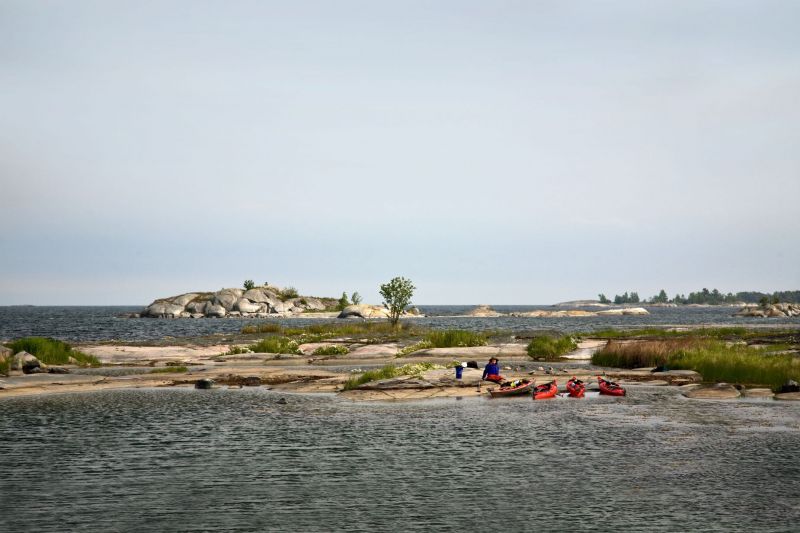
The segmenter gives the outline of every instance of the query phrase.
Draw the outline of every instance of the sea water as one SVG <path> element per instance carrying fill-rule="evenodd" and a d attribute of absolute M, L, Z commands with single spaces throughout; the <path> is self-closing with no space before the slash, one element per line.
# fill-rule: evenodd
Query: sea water
<path fill-rule="evenodd" d="M 800 403 L 768 401 L 689 401 L 671 387 L 632 387 L 628 397 L 548 400 L 467 398 L 398 403 L 357 403 L 326 394 L 306 395 L 280 393 L 262 388 L 209 390 L 171 389 L 126 390 L 0 399 L 0 531 L 528 531 L 532 530 L 667 531 L 796 531 L 800 518 Z"/>

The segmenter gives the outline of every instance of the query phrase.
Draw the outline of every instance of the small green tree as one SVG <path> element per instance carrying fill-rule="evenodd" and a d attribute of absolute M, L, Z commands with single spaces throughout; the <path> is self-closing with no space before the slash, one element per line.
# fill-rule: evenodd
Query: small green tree
<path fill-rule="evenodd" d="M 337 309 L 340 311 L 344 310 L 346 307 L 350 305 L 347 294 L 346 292 L 343 292 L 341 297 L 338 301 L 337 305 Z"/>
<path fill-rule="evenodd" d="M 770 301 L 768 297 L 766 296 L 762 296 L 759 301 L 759 305 L 763 308 L 766 308 L 769 304 Z"/>
<path fill-rule="evenodd" d="M 605 294 L 602 293 L 598 295 L 599 302 L 605 304 L 611 303 L 609 299 L 607 298 Z"/>
<path fill-rule="evenodd" d="M 248 279 L 243 282 L 244 289 L 249 290 L 254 288 L 255 286 L 254 280 Z"/>
<path fill-rule="evenodd" d="M 399 321 L 400 316 L 405 309 L 410 304 L 413 293 L 416 288 L 410 280 L 402 277 L 395 277 L 390 282 L 380 285 L 380 293 L 384 300 L 384 304 L 389 310 L 389 319 L 392 325 L 396 325 Z"/>
<path fill-rule="evenodd" d="M 362 302 L 362 298 L 360 294 L 356 291 L 354 291 L 351 296 L 351 300 L 354 305 L 358 305 Z"/>

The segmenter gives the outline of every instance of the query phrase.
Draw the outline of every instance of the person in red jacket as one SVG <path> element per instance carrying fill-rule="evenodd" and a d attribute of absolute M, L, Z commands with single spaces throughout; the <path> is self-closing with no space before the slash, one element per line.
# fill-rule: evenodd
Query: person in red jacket
<path fill-rule="evenodd" d="M 500 375 L 500 372 L 499 362 L 497 358 L 492 357 L 487 364 L 484 369 L 482 380 L 491 381 L 497 383 L 502 383 L 506 380 Z"/>

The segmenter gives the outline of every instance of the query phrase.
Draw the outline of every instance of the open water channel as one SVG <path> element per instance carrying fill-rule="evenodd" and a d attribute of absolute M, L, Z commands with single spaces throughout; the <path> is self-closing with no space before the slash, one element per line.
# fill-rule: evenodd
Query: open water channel
<path fill-rule="evenodd" d="M 497 400 L 472 398 L 400 403 L 356 403 L 329 395 L 292 395 L 255 387 L 236 390 L 148 389 L 0 399 L 0 531 L 529 531 L 534 530 L 615 531 L 798 531 L 800 517 L 800 404 L 771 401 L 694 401 L 682 398 L 674 387 L 633 387 L 626 398 L 590 397 L 582 400 L 558 399 L 534 402 L 525 398 Z"/>

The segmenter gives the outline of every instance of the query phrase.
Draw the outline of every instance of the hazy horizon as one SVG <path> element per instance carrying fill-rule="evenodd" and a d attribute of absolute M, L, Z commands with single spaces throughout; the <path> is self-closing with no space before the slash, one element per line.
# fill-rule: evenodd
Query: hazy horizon
<path fill-rule="evenodd" d="M 379 303 L 378 285 L 400 274 L 417 285 L 414 301 L 456 305 L 550 303 L 637 291 L 641 298 L 716 288 L 723 292 L 793 290 L 800 288 L 797 208 L 800 189 L 800 2 L 525 2 L 233 2 L 37 2 L 0 0 L 0 304 L 147 304 L 157 297 L 240 285 L 246 279 L 297 288 L 303 294 L 332 296 L 359 291 L 367 302 Z"/>

